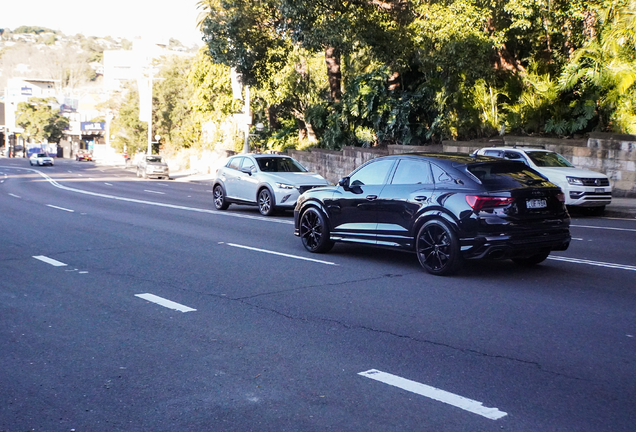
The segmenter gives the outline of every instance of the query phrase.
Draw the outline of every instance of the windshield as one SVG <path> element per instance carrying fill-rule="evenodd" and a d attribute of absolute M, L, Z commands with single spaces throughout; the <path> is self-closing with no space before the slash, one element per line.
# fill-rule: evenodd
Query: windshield
<path fill-rule="evenodd" d="M 43 153 L 39 153 L 38 155 L 37 153 L 37 157 L 47 157 L 47 155 Z"/>
<path fill-rule="evenodd" d="M 308 172 L 305 168 L 292 158 L 282 158 L 278 157 L 274 158 L 269 158 L 266 157 L 262 158 L 257 158 L 257 160 L 260 170 L 264 172 Z"/>
<path fill-rule="evenodd" d="M 574 167 L 571 163 L 561 155 L 557 153 L 551 152 L 532 152 L 528 151 L 527 154 L 533 162 L 535 164 L 540 167 Z"/>
<path fill-rule="evenodd" d="M 146 158 L 147 162 L 157 163 L 161 163 L 162 161 L 162 157 L 160 156 L 147 156 Z"/>

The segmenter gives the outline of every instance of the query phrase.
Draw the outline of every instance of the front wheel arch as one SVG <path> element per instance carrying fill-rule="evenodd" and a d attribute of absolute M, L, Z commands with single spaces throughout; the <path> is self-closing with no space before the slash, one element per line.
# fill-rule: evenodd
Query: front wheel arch
<path fill-rule="evenodd" d="M 258 189 L 256 198 L 256 202 L 258 207 L 261 214 L 265 216 L 270 216 L 274 214 L 276 207 L 276 200 L 275 195 L 271 189 L 267 186 L 263 186 Z M 264 191 L 268 196 L 263 195 Z"/>
<path fill-rule="evenodd" d="M 307 206 L 300 213 L 298 231 L 303 245 L 309 252 L 316 253 L 325 253 L 333 249 L 334 243 L 330 238 L 330 234 L 329 223 L 326 214 L 322 210 L 315 206 Z"/>
<path fill-rule="evenodd" d="M 457 272 L 463 263 L 459 238 L 456 232 L 451 225 L 441 218 L 432 218 L 425 222 L 419 229 L 415 238 L 415 249 L 418 260 L 423 268 L 429 273 L 434 275 L 443 276 L 450 275 Z"/>

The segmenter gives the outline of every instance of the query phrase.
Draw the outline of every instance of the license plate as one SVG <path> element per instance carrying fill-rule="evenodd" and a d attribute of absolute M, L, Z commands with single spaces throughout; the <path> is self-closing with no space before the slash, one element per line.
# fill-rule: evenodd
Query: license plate
<path fill-rule="evenodd" d="M 605 192 L 604 188 L 595 188 L 595 193 L 603 193 Z"/>
<path fill-rule="evenodd" d="M 547 207 L 547 200 L 545 199 L 531 199 L 527 200 L 527 208 L 530 209 L 539 209 Z"/>

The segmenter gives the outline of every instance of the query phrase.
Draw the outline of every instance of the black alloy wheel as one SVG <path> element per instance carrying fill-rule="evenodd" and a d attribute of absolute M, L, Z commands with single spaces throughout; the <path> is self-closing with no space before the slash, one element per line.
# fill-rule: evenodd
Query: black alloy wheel
<path fill-rule="evenodd" d="M 229 203 L 227 201 L 225 197 L 225 193 L 223 187 L 220 185 L 216 185 L 213 190 L 214 204 L 217 210 L 225 210 L 229 207 Z"/>
<path fill-rule="evenodd" d="M 315 253 L 325 253 L 332 249 L 334 242 L 330 240 L 330 233 L 323 212 L 316 208 L 310 207 L 303 212 L 300 219 L 299 233 L 304 247 L 310 252 Z"/>
<path fill-rule="evenodd" d="M 462 263 L 462 259 L 459 245 L 459 241 L 455 232 L 440 220 L 430 220 L 421 227 L 416 238 L 416 250 L 418 259 L 423 268 L 431 274 L 440 276 L 449 275 L 456 272 Z"/>
<path fill-rule="evenodd" d="M 528 257 L 518 258 L 513 258 L 512 261 L 517 264 L 523 266 L 533 266 L 538 264 L 546 260 L 550 253 L 550 250 L 544 250 Z"/>
<path fill-rule="evenodd" d="M 260 213 L 265 216 L 271 216 L 274 212 L 274 207 L 273 198 L 271 193 L 268 188 L 263 188 L 258 195 L 258 205 Z"/>

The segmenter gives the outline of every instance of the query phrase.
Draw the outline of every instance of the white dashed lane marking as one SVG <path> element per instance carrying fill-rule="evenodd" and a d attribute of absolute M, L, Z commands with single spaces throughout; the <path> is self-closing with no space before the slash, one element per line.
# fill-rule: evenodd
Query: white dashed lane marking
<path fill-rule="evenodd" d="M 329 265 L 338 266 L 338 264 L 331 262 L 313 259 L 294 255 L 288 254 L 262 249 L 246 246 L 231 243 L 227 243 L 228 246 L 259 252 L 264 253 L 280 256 L 282 256 L 294 259 L 302 260 L 324 264 Z M 223 244 L 222 242 L 219 244 Z"/>
<path fill-rule="evenodd" d="M 55 209 L 62 210 L 68 212 L 74 212 L 74 210 L 64 208 L 48 204 L 47 205 L 47 206 Z"/>
<path fill-rule="evenodd" d="M 508 414 L 495 408 L 484 407 L 483 403 L 470 399 L 430 386 L 387 373 L 373 369 L 368 371 L 359 373 L 359 375 L 420 395 L 441 402 L 445 403 L 492 420 L 498 420 Z"/>
<path fill-rule="evenodd" d="M 67 266 L 67 264 L 61 262 L 51 258 L 44 256 L 40 255 L 42 256 L 33 256 L 33 258 L 57 267 Z"/>
<path fill-rule="evenodd" d="M 196 311 L 196 309 L 191 308 L 158 296 L 148 293 L 142 294 L 135 294 L 135 296 L 141 298 L 150 302 L 155 303 L 167 308 L 183 312 L 187 312 Z"/>
<path fill-rule="evenodd" d="M 636 266 L 618 264 L 603 262 L 572 258 L 567 257 L 555 256 L 552 255 L 547 258 L 551 260 L 573 263 L 589 265 L 602 267 L 609 268 L 619 269 L 632 271 L 636 271 Z"/>

